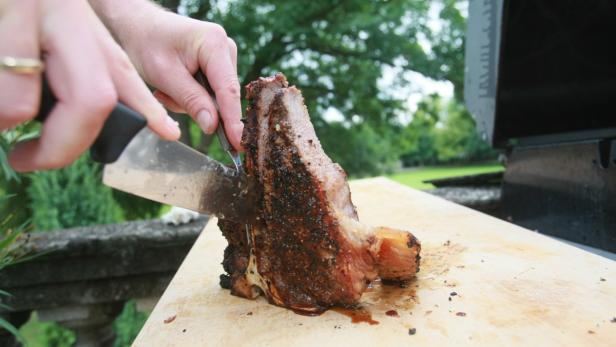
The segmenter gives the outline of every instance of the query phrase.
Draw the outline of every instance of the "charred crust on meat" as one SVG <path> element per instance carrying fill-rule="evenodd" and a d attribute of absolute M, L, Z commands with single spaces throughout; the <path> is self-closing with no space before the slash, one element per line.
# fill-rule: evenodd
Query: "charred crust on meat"
<path fill-rule="evenodd" d="M 407 244 L 408 248 L 412 248 L 416 246 L 418 244 L 418 240 L 412 234 L 408 234 L 408 239 Z"/>
<path fill-rule="evenodd" d="M 420 253 L 418 252 L 415 258 L 416 268 L 416 272 L 419 272 L 420 268 L 421 258 Z"/>
<path fill-rule="evenodd" d="M 336 221 L 331 218 L 331 212 L 324 208 L 325 192 L 318 188 L 319 184 L 308 171 L 297 152 L 293 148 L 286 124 L 287 112 L 283 100 L 284 93 L 278 92 L 269 108 L 269 129 L 279 125 L 282 130 L 278 132 L 271 132 L 267 140 L 269 146 L 272 150 L 269 154 L 269 159 L 265 165 L 265 171 L 276 172 L 271 183 L 271 192 L 264 199 L 271 209 L 280 213 L 265 216 L 268 228 L 279 231 L 270 235 L 268 240 L 258 239 L 257 249 L 265 250 L 269 254 L 275 254 L 265 266 L 258 268 L 261 274 L 271 278 L 275 286 L 293 294 L 284 296 L 284 306 L 313 305 L 321 306 L 335 299 L 330 295 L 337 292 L 338 283 L 326 272 L 321 270 L 333 265 L 340 250 L 337 242 L 328 231 L 337 228 Z M 306 281 L 307 274 L 312 280 Z M 283 278 L 277 274 L 284 274 Z"/>
<path fill-rule="evenodd" d="M 219 283 L 222 288 L 227 289 L 231 289 L 232 284 L 231 283 L 231 278 L 229 275 L 225 274 L 221 274 L 219 277 Z"/>
<path fill-rule="evenodd" d="M 421 258 L 420 253 L 421 246 L 420 246 L 419 242 L 415 236 L 409 233 L 408 236 L 408 240 L 407 244 L 408 248 L 411 248 L 418 247 L 418 250 L 415 257 L 416 268 L 416 272 L 419 272 L 420 266 L 420 262 Z"/>

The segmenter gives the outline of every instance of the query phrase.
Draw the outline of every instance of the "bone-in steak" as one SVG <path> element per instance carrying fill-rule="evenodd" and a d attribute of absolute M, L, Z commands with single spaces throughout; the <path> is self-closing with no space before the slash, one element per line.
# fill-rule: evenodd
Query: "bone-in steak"
<path fill-rule="evenodd" d="M 310 120 L 300 91 L 293 86 L 289 87 L 284 75 L 278 74 L 268 78 L 262 78 L 247 85 L 249 105 L 242 143 L 246 150 L 245 161 L 246 172 L 258 188 L 260 219 L 253 225 L 247 226 L 224 220 L 219 220 L 219 225 L 229 244 L 225 251 L 223 265 L 227 275 L 221 275 L 221 285 L 236 295 L 253 299 L 263 293 L 271 303 L 304 312 L 318 312 L 335 305 L 346 306 L 356 304 L 369 283 L 376 278 L 401 281 L 410 279 L 418 272 L 420 244 L 410 233 L 382 227 L 370 227 L 359 223 L 355 207 L 352 203 L 345 172 L 324 153 Z"/>

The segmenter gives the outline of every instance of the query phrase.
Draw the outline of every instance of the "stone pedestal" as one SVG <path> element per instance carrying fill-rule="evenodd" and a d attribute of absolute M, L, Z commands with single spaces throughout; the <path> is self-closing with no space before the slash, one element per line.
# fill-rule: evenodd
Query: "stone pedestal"
<path fill-rule="evenodd" d="M 32 253 L 44 254 L 29 261 L 5 268 L 0 274 L 0 287 L 13 295 L 9 297 L 3 297 L 1 302 L 11 309 L 0 309 L 0 316 L 5 317 L 16 326 L 22 325 L 29 317 L 31 311 L 37 311 L 40 320 L 54 321 L 77 332 L 77 346 L 113 346 L 113 334 L 111 324 L 122 309 L 125 302 L 130 299 L 151 298 L 137 301 L 149 307 L 161 295 L 206 223 L 207 216 L 181 226 L 171 226 L 158 221 L 142 221 L 39 233 L 33 233 L 25 248 Z M 11 335 L 0 328 L 0 347 L 17 345 Z"/>
<path fill-rule="evenodd" d="M 112 330 L 112 323 L 123 308 L 124 302 L 114 302 L 109 304 L 87 305 L 38 310 L 38 317 L 40 321 L 54 321 L 66 328 L 73 330 L 76 334 L 76 342 L 74 347 L 100 347 L 113 346 L 114 340 L 114 334 Z"/>

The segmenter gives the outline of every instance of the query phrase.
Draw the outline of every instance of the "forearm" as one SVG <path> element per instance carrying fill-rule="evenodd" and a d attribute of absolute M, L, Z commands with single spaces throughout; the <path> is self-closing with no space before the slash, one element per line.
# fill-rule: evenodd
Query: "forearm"
<path fill-rule="evenodd" d="M 160 15 L 166 12 L 165 9 L 148 0 L 88 0 L 91 6 L 119 44 L 124 47 L 132 33 L 136 32 L 142 28 L 144 23 L 153 21 Z"/>

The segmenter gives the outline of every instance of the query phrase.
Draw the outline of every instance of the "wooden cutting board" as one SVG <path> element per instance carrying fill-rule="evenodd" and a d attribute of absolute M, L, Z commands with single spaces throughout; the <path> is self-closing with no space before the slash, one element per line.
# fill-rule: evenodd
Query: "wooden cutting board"
<path fill-rule="evenodd" d="M 223 271 L 220 264 L 226 243 L 213 220 L 208 224 L 188 255 L 135 341 L 134 346 L 351 346 L 455 345 L 604 346 L 616 346 L 616 262 L 584 251 L 542 235 L 382 178 L 351 181 L 352 196 L 362 222 L 374 225 L 384 225 L 412 231 L 422 242 L 422 265 L 417 280 L 405 289 L 378 285 L 362 297 L 366 309 L 379 324 L 355 323 L 346 315 L 333 311 L 314 317 L 303 316 L 268 304 L 263 298 L 253 301 L 235 297 L 219 287 L 218 278 Z"/>

